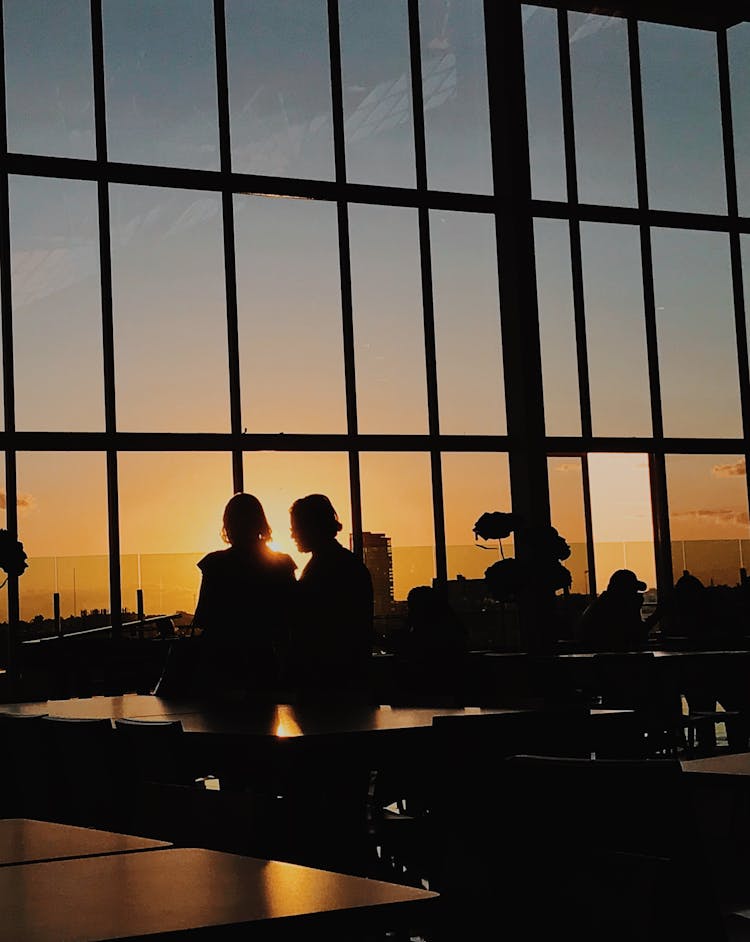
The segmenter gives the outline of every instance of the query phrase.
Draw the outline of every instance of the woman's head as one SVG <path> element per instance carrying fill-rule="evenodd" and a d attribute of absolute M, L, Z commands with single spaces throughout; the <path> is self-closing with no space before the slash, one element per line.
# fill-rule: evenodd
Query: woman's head
<path fill-rule="evenodd" d="M 245 493 L 237 493 L 230 499 L 224 510 L 222 536 L 225 541 L 233 545 L 238 544 L 246 545 L 258 542 L 267 542 L 271 537 L 271 530 L 260 502 L 255 496 Z"/>
<path fill-rule="evenodd" d="M 301 552 L 309 552 L 326 543 L 334 540 L 342 527 L 337 514 L 328 497 L 320 494 L 312 494 L 295 501 L 290 509 L 292 535 Z"/>

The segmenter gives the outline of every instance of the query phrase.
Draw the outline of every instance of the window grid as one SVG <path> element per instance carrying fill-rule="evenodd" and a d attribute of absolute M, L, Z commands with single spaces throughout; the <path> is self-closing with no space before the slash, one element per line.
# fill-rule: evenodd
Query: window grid
<path fill-rule="evenodd" d="M 494 196 L 433 191 L 427 185 L 418 0 L 408 0 L 416 169 L 415 189 L 347 183 L 338 0 L 327 0 L 335 166 L 335 181 L 318 181 L 236 173 L 232 171 L 224 0 L 213 0 L 218 99 L 220 171 L 192 170 L 109 162 L 107 154 L 103 49 L 102 0 L 91 0 L 96 148 L 95 161 L 7 153 L 5 74 L 0 74 L 0 149 L 4 166 L 0 179 L 0 298 L 2 302 L 4 429 L 0 434 L 6 457 L 7 526 L 17 533 L 16 452 L 21 451 L 104 451 L 107 459 L 111 607 L 113 625 L 118 631 L 121 605 L 117 454 L 123 451 L 231 451 L 235 490 L 243 489 L 243 453 L 254 450 L 297 451 L 347 451 L 349 460 L 354 549 L 361 549 L 362 517 L 359 454 L 370 451 L 418 451 L 430 453 L 437 573 L 442 580 L 447 574 L 441 462 L 442 452 L 509 452 L 514 507 L 534 518 L 549 520 L 546 455 L 579 454 L 583 457 L 584 500 L 591 579 L 594 583 L 593 543 L 586 453 L 600 451 L 646 452 L 650 453 L 655 535 L 667 541 L 656 554 L 660 586 L 671 584 L 665 454 L 707 454 L 725 452 L 748 454 L 747 434 L 750 429 L 750 389 L 739 234 L 750 233 L 750 217 L 739 216 L 734 160 L 726 28 L 716 31 L 728 204 L 727 215 L 658 211 L 649 207 L 637 19 L 627 18 L 638 197 L 637 208 L 586 205 L 578 202 L 567 8 L 558 6 L 568 201 L 532 200 L 526 126 L 520 3 L 484 2 Z M 111 272 L 109 186 L 114 183 L 219 191 L 222 195 L 231 433 L 129 433 L 117 432 Z M 332 201 L 337 204 L 347 427 L 346 435 L 262 434 L 242 431 L 233 196 L 238 193 L 276 194 Z M 98 185 L 105 431 L 94 433 L 16 432 L 15 425 L 8 179 L 10 173 L 96 181 Z M 664 438 L 662 422 L 650 231 L 655 226 L 726 232 L 730 241 L 744 439 Z M 425 435 L 360 435 L 357 420 L 348 205 L 357 202 L 418 209 L 429 432 Z M 439 423 L 430 249 L 429 210 L 440 209 L 494 215 L 496 224 L 508 435 L 441 435 Z M 640 228 L 653 434 L 644 438 L 611 438 L 592 435 L 583 296 L 580 227 L 583 221 L 623 223 Z M 571 238 L 582 431 L 581 437 L 544 437 L 535 271 L 531 227 L 534 216 L 568 220 Z M 18 619 L 18 580 L 9 579 L 10 624 Z M 5 47 L 0 15 L 0 47 Z"/>

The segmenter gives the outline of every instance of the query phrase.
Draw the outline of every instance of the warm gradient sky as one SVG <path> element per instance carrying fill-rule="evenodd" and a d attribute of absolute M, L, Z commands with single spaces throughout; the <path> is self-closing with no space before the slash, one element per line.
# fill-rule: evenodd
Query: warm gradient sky
<path fill-rule="evenodd" d="M 117 426 L 126 431 L 228 431 L 229 423 L 221 197 L 205 192 L 112 184 L 110 189 Z M 332 203 L 238 194 L 234 201 L 243 426 L 250 431 L 342 433 L 346 430 L 336 208 Z M 15 176 L 10 182 L 17 428 L 24 430 L 99 430 L 103 429 L 102 354 L 96 188 L 94 183 Z M 103 8 L 109 157 L 114 160 L 215 170 L 219 165 L 214 52 L 210 0 L 105 0 Z M 238 171 L 333 179 L 326 13 L 324 0 L 227 0 L 232 161 Z M 741 431 L 727 235 L 659 229 L 652 233 L 664 424 L 667 435 L 738 437 Z M 352 205 L 349 211 L 359 429 L 366 434 L 428 431 L 417 212 L 407 208 Z M 502 434 L 506 432 L 494 223 L 489 215 L 434 211 L 430 214 L 440 422 L 444 433 Z M 654 208 L 726 212 L 716 64 L 711 33 L 643 24 L 640 32 L 649 193 Z M 95 156 L 88 0 L 5 0 L 9 148 L 21 152 L 88 158 Z M 413 187 L 415 182 L 405 1 L 340 0 L 347 165 L 350 181 Z M 651 432 L 638 232 L 633 226 L 588 223 L 582 226 L 583 273 L 594 434 L 648 436 Z M 480 0 L 420 0 L 428 178 L 432 188 L 489 193 L 491 181 L 482 13 Z M 120 459 L 121 545 L 124 555 L 141 554 L 141 581 L 157 556 L 187 554 L 179 577 L 152 570 L 153 585 L 179 584 L 180 607 L 189 607 L 197 584 L 195 557 L 218 546 L 221 511 L 232 490 L 228 455 L 125 455 Z M 633 207 L 636 198 L 625 23 L 617 18 L 571 13 L 569 22 L 580 199 Z M 20 535 L 34 557 L 105 556 L 107 548 L 103 455 L 19 455 Z M 363 527 L 394 539 L 397 596 L 435 574 L 429 464 L 426 455 L 364 455 L 362 459 Z M 568 227 L 564 221 L 539 219 L 535 228 L 547 429 L 551 435 L 580 434 Z M 675 540 L 748 538 L 745 479 L 734 456 L 669 459 L 670 498 Z M 566 199 L 555 12 L 528 6 L 524 13 L 533 191 L 541 199 Z M 590 461 L 595 540 L 630 563 L 622 543 L 644 544 L 635 560 L 647 581 L 653 581 L 647 463 L 644 456 L 598 456 Z M 498 455 L 448 455 L 443 462 L 449 574 L 480 575 L 494 556 L 471 545 L 471 526 L 481 511 L 510 506 L 506 458 Z M 264 499 L 279 547 L 289 551 L 287 510 L 293 498 L 316 490 L 330 494 L 350 532 L 348 469 L 346 455 L 259 454 L 246 457 L 245 485 Z M 750 23 L 730 30 L 740 211 L 750 212 Z M 571 542 L 583 542 L 579 461 L 555 458 L 550 466 L 554 521 Z M 122 568 L 126 603 L 131 604 L 139 569 L 129 559 Z M 750 282 L 750 236 L 744 236 L 744 261 Z M 29 571 L 22 586 L 29 595 L 37 577 Z M 44 593 L 55 577 L 45 562 Z"/>

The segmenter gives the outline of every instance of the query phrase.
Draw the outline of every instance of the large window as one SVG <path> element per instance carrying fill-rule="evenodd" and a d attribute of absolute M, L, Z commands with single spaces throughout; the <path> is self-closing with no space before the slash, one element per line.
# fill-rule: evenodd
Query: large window
<path fill-rule="evenodd" d="M 401 616 L 410 588 L 437 580 L 483 609 L 483 572 L 498 555 L 476 546 L 471 527 L 484 510 L 507 510 L 553 522 L 572 545 L 573 593 L 601 591 L 614 568 L 634 568 L 656 592 L 689 567 L 704 579 L 735 586 L 747 561 L 747 418 L 750 414 L 750 96 L 747 79 L 750 24 L 706 4 L 700 22 L 631 19 L 627 4 L 555 5 L 485 0 L 195 0 L 2 0 L 5 82 L 0 208 L 2 514 L 30 552 L 30 571 L 7 585 L 7 618 L 27 632 L 49 620 L 58 594 L 62 618 L 126 621 L 143 597 L 146 614 L 193 614 L 200 556 L 220 546 L 221 511 L 232 492 L 250 490 L 265 503 L 278 547 L 306 564 L 289 539 L 288 506 L 304 493 L 327 492 L 343 520 L 342 541 L 361 553 L 374 574 L 379 617 Z"/>

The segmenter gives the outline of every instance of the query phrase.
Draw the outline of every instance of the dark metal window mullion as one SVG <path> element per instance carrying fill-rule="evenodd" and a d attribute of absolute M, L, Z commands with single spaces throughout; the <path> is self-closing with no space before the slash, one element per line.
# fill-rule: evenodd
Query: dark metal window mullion
<path fill-rule="evenodd" d="M 337 205 L 343 349 L 347 423 L 347 440 L 352 528 L 352 549 L 362 559 L 363 553 L 360 457 L 357 447 L 358 425 L 357 408 L 354 335 L 349 222 L 346 198 L 346 164 L 339 13 L 337 0 L 328 0 L 328 20 L 333 132 Z"/>
<path fill-rule="evenodd" d="M 581 457 L 583 501 L 587 561 L 588 569 L 588 592 L 593 599 L 597 593 L 597 586 L 593 522 L 590 492 L 590 482 L 588 454 L 584 452 Z"/>
<path fill-rule="evenodd" d="M 447 582 L 447 554 L 443 500 L 442 466 L 440 446 L 439 410 L 433 294 L 429 209 L 423 203 L 418 210 L 424 340 L 427 392 L 428 424 L 431 446 L 430 451 L 436 572 L 438 582 Z M 422 79 L 421 47 L 418 0 L 408 0 L 412 104 L 417 192 L 424 195 L 427 191 L 427 168 Z"/>
<path fill-rule="evenodd" d="M 112 632 L 114 638 L 121 634 L 122 612 L 119 524 L 119 484 L 118 480 L 115 361 L 112 287 L 110 205 L 107 172 L 107 148 L 102 9 L 102 0 L 91 0 L 92 57 L 97 171 L 100 281 L 101 298 L 105 427 L 107 443 L 106 451 L 110 601 Z"/>
<path fill-rule="evenodd" d="M 660 385 L 651 234 L 649 223 L 649 204 L 638 25 L 636 18 L 628 17 L 628 38 L 631 96 L 633 119 L 638 208 L 641 217 L 640 232 L 644 306 L 653 437 L 652 454 L 650 461 L 650 481 L 656 562 L 657 586 L 660 597 L 671 592 L 673 581 L 670 528 L 666 475 L 662 405 Z"/>
<path fill-rule="evenodd" d="M 241 492 L 244 488 L 242 437 L 241 390 L 236 275 L 236 254 L 233 193 L 231 186 L 231 148 L 225 6 L 224 0 L 214 0 L 214 35 L 216 64 L 218 123 L 221 173 L 222 177 L 222 212 L 225 277 L 230 415 L 230 426 L 234 444 L 232 450 L 232 472 L 234 493 Z"/>
<path fill-rule="evenodd" d="M 736 224 L 739 217 L 730 76 L 729 70 L 728 39 L 726 29 L 717 30 L 717 52 L 727 196 L 727 207 L 730 224 L 729 236 L 738 362 L 740 395 L 745 447 L 744 453 L 746 468 L 750 467 L 750 372 L 748 357 L 748 341 L 746 323 L 744 282 L 740 233 Z M 746 474 L 746 485 L 748 492 L 748 502 L 750 506 L 750 475 Z"/>
<path fill-rule="evenodd" d="M 566 171 L 568 198 L 573 297 L 579 384 L 579 394 L 582 436 L 587 437 L 592 434 L 590 392 L 584 301 L 580 223 L 577 216 L 578 196 L 576 156 L 568 21 L 566 9 L 558 9 L 558 30 Z"/>

